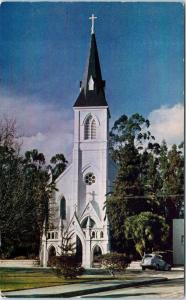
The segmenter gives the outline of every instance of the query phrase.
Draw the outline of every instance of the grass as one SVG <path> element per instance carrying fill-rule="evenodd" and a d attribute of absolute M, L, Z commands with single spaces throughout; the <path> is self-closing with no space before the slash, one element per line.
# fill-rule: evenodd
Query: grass
<path fill-rule="evenodd" d="M 125 280 L 137 278 L 137 274 L 133 274 L 129 272 L 123 274 L 118 276 L 112 277 L 109 275 L 105 275 L 101 274 L 97 275 L 84 275 L 74 279 L 65 279 L 62 277 L 57 277 L 51 269 L 47 268 L 48 269 L 42 268 L 18 268 L 0 267 L 0 291 L 9 291 L 26 289 L 52 286 L 79 283 L 83 283 L 104 280 L 113 280 L 118 279 Z"/>
<path fill-rule="evenodd" d="M 53 272 L 51 269 L 37 268 L 4 268 L 0 268 L 0 290 L 3 291 L 8 291 L 25 289 L 32 288 L 45 287 L 50 286 L 63 285 L 75 283 L 82 283 L 90 281 L 111 279 L 110 278 L 110 276 L 98 275 L 100 276 L 91 276 L 91 278 L 87 275 L 79 277 L 80 278 L 70 279 L 65 279 L 62 277 L 57 277 Z"/>

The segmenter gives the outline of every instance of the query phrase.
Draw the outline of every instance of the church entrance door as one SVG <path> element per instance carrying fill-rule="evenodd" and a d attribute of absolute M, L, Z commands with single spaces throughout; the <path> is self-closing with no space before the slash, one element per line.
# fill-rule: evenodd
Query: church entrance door
<path fill-rule="evenodd" d="M 82 254 L 83 250 L 82 247 L 82 243 L 79 237 L 77 235 L 76 237 L 76 255 L 78 262 L 82 264 Z"/>
<path fill-rule="evenodd" d="M 51 264 L 52 258 L 56 256 L 56 251 L 54 246 L 52 246 L 49 248 L 48 255 L 48 266 L 52 265 Z"/>
<path fill-rule="evenodd" d="M 101 267 L 99 260 L 99 256 L 102 255 L 102 251 L 100 247 L 97 245 L 96 245 L 93 251 L 93 260 L 92 267 L 98 268 Z"/>

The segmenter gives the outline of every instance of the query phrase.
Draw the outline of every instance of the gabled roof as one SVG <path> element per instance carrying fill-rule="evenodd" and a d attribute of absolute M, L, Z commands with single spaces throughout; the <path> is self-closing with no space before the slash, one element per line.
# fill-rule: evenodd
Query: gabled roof
<path fill-rule="evenodd" d="M 88 62 L 86 68 L 84 78 L 82 82 L 80 82 L 81 88 L 80 94 L 79 95 L 74 105 L 74 107 L 98 106 L 104 106 L 108 107 L 107 101 L 106 101 L 104 89 L 105 85 L 105 81 L 102 78 L 100 65 L 97 47 L 95 33 L 91 33 L 91 41 L 89 54 L 88 58 Z M 94 89 L 89 89 L 89 80 L 93 80 L 94 85 Z"/>

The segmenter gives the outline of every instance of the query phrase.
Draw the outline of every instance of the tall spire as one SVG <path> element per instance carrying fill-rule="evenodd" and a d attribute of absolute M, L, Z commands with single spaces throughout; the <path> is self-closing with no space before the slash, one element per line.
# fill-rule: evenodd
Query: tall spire
<path fill-rule="evenodd" d="M 105 86 L 105 82 L 102 78 L 98 52 L 95 34 L 94 31 L 94 19 L 96 18 L 93 14 L 90 18 L 92 20 L 91 37 L 90 48 L 88 58 L 88 60 L 85 71 L 83 81 L 80 82 L 80 93 L 74 105 L 74 107 L 79 107 L 84 106 L 82 107 L 91 106 L 108 106 L 105 96 L 104 88 Z"/>

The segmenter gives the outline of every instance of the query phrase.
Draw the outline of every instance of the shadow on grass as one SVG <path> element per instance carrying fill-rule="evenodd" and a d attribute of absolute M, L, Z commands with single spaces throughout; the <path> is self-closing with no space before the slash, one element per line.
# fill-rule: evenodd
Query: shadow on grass
<path fill-rule="evenodd" d="M 119 294 L 109 295 L 105 295 L 101 296 L 101 295 L 94 297 L 96 296 L 82 296 L 82 298 L 100 298 L 98 299 L 103 298 L 118 298 L 131 297 L 144 296 L 144 293 L 137 293 L 129 294 L 123 293 L 125 294 Z M 150 293 L 145 293 L 145 297 L 147 295 L 153 295 L 151 296 L 158 295 L 158 293 L 153 293 L 154 292 Z"/>

